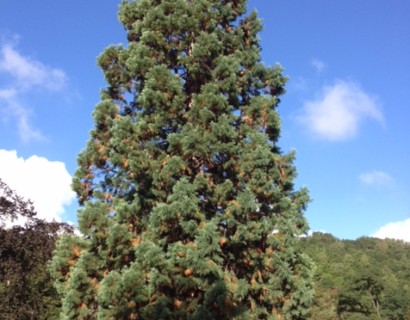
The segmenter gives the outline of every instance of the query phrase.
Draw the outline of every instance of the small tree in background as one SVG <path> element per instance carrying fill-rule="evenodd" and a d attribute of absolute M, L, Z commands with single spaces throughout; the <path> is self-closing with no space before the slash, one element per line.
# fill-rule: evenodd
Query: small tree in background
<path fill-rule="evenodd" d="M 63 298 L 62 319 L 304 319 L 312 297 L 310 261 L 294 247 L 299 237 L 308 230 L 303 214 L 308 198 L 307 190 L 294 191 L 295 168 L 292 163 L 294 154 L 283 154 L 277 145 L 280 129 L 280 120 L 276 108 L 286 80 L 280 67 L 265 67 L 260 60 L 260 48 L 257 34 L 262 28 L 255 12 L 245 17 L 246 0 L 142 0 L 122 2 L 118 16 L 127 31 L 129 46 L 109 46 L 97 60 L 108 83 L 94 112 L 95 126 L 85 150 L 78 157 L 79 166 L 73 184 L 83 208 L 78 213 L 79 230 L 84 234 L 84 239 L 68 235 L 60 241 L 52 266 L 58 289 Z"/>
<path fill-rule="evenodd" d="M 0 179 L 0 224 L 0 247 L 0 319 L 14 320 L 37 319 L 58 319 L 61 303 L 60 299 L 53 285 L 50 275 L 47 270 L 47 265 L 52 256 L 58 235 L 64 232 L 71 233 L 73 229 L 66 224 L 55 222 L 47 222 L 37 218 L 32 202 L 19 196 Z M 18 225 L 8 228 L 4 225 L 5 221 L 12 222 L 20 217 L 26 220 L 24 226 Z"/>
<path fill-rule="evenodd" d="M 32 201 L 27 200 L 16 194 L 0 177 L 0 226 L 4 228 L 6 221 L 13 222 L 19 218 L 27 218 L 25 219 L 33 218 L 36 214 Z"/>

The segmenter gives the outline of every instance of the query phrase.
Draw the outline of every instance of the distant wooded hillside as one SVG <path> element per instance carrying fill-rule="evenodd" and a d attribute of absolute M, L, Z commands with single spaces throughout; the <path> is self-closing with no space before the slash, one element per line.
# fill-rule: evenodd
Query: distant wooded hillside
<path fill-rule="evenodd" d="M 316 291 L 314 304 L 311 309 L 310 319 L 318 320 L 345 319 L 353 320 L 366 319 L 410 319 L 410 243 L 388 239 L 384 240 L 365 237 L 354 240 L 340 240 L 329 234 L 315 233 L 312 236 L 302 239 L 301 244 L 303 251 L 310 255 L 316 265 L 315 287 Z"/>

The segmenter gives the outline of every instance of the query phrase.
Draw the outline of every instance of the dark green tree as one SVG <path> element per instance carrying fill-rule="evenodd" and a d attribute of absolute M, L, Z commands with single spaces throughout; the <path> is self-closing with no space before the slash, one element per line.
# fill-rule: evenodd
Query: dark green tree
<path fill-rule="evenodd" d="M 5 221 L 13 222 L 19 218 L 33 218 L 36 214 L 33 204 L 30 200 L 26 200 L 17 194 L 0 178 L 0 226 L 4 228 Z"/>
<path fill-rule="evenodd" d="M 0 319 L 14 320 L 45 319 L 58 319 L 61 303 L 60 299 L 53 285 L 50 275 L 47 270 L 47 265 L 52 256 L 58 235 L 63 232 L 71 232 L 72 228 L 68 225 L 55 222 L 47 222 L 36 218 L 36 213 L 31 202 L 19 196 L 0 179 L 0 222 L 12 221 L 18 218 L 25 218 L 26 222 L 24 226 L 17 225 L 9 228 L 4 225 L 0 225 Z"/>
<path fill-rule="evenodd" d="M 337 312 L 341 317 L 345 313 L 357 313 L 363 315 L 367 319 L 372 318 L 377 319 L 381 319 L 381 301 L 383 289 L 383 285 L 379 282 L 372 272 L 368 272 L 370 275 L 363 276 L 353 280 L 351 284 L 347 288 L 343 288 L 339 296 Z"/>
<path fill-rule="evenodd" d="M 85 238 L 66 236 L 60 241 L 52 266 L 58 289 L 63 299 L 63 319 L 304 319 L 312 298 L 311 263 L 295 246 L 300 236 L 308 230 L 303 212 L 309 199 L 306 189 L 295 191 L 293 183 L 296 173 L 293 163 L 294 153 L 283 154 L 277 145 L 281 123 L 276 109 L 286 81 L 279 66 L 265 67 L 261 62 L 258 35 L 262 27 L 255 11 L 246 16 L 246 0 L 141 0 L 121 2 L 119 17 L 127 32 L 128 46 L 110 46 L 97 58 L 109 86 L 101 92 L 101 101 L 94 110 L 95 126 L 85 150 L 78 157 L 79 166 L 73 184 L 83 208 L 78 213 L 79 228 Z"/>

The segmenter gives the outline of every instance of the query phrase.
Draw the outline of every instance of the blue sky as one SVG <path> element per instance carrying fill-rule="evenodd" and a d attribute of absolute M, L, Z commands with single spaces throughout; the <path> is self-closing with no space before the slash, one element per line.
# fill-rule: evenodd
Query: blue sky
<path fill-rule="evenodd" d="M 256 8 L 263 20 L 264 30 L 261 34 L 262 59 L 266 65 L 281 63 L 289 80 L 286 93 L 279 108 L 283 123 L 280 145 L 286 152 L 293 149 L 297 151 L 296 165 L 299 173 L 296 183 L 297 187 L 308 186 L 313 200 L 306 212 L 306 216 L 313 231 L 329 232 L 338 237 L 352 239 L 365 235 L 385 236 L 410 240 L 410 131 L 407 127 L 410 117 L 410 2 L 403 0 L 290 1 L 282 0 L 251 0 L 248 8 Z M 34 200 L 41 217 L 75 221 L 76 200 L 68 185 L 76 168 L 76 155 L 84 147 L 93 123 L 91 114 L 99 98 L 99 90 L 105 86 L 103 75 L 96 65 L 96 57 L 110 44 L 125 43 L 125 34 L 117 19 L 117 0 L 33 1 L 0 1 L 0 177 L 21 194 Z"/>

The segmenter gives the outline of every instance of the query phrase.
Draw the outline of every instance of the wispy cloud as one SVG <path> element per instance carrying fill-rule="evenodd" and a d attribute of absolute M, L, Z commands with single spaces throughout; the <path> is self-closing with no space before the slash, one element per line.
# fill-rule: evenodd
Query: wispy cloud
<path fill-rule="evenodd" d="M 382 171 L 370 171 L 372 172 L 367 172 L 359 175 L 359 179 L 361 183 L 368 186 L 389 187 L 393 186 L 394 184 L 394 179 L 389 174 Z"/>
<path fill-rule="evenodd" d="M 303 106 L 302 113 L 298 118 L 299 122 L 313 134 L 316 138 L 333 141 L 340 141 L 354 138 L 358 133 L 360 124 L 366 119 L 372 119 L 382 124 L 384 120 L 380 105 L 377 100 L 362 90 L 358 84 L 346 81 L 338 80 L 332 85 L 323 87 L 317 99 L 310 101 L 306 101 Z"/>
<path fill-rule="evenodd" d="M 384 226 L 383 226 L 372 235 L 372 237 L 380 238 L 383 239 L 388 238 L 406 241 L 406 242 L 410 242 L 410 218 L 405 220 L 396 222 L 389 223 Z"/>
<path fill-rule="evenodd" d="M 5 43 L 1 45 L 0 56 L 0 73 L 5 73 L 10 75 L 14 80 L 12 85 L 16 86 L 20 89 L 32 89 L 35 85 L 52 91 L 59 90 L 65 85 L 67 78 L 64 72 L 59 69 L 49 67 L 29 57 L 23 55 L 17 51 L 13 43 Z"/>
<path fill-rule="evenodd" d="M 6 88 L 4 89 L 0 89 L 0 100 L 7 100 L 14 99 L 16 95 L 17 94 L 16 89 L 12 88 Z"/>
<path fill-rule="evenodd" d="M 38 61 L 22 54 L 16 48 L 16 41 L 11 41 L 7 42 L 0 42 L 0 78 L 3 84 L 0 88 L 0 115 L 4 116 L 11 116 L 16 119 L 17 127 L 20 136 L 23 141 L 38 140 L 42 140 L 45 138 L 38 129 L 32 127 L 30 123 L 30 115 L 32 108 L 25 105 L 24 100 L 29 94 L 36 90 L 45 90 L 49 92 L 56 92 L 62 90 L 65 86 L 67 82 L 67 77 L 63 71 L 59 69 L 49 67 Z"/>
<path fill-rule="evenodd" d="M 311 64 L 315 69 L 318 73 L 320 73 L 324 70 L 326 66 L 324 62 L 316 58 L 314 59 L 312 59 L 310 63 L 311 63 Z"/>
<path fill-rule="evenodd" d="M 21 196 L 25 198 L 33 201 L 39 217 L 50 221 L 54 220 L 61 221 L 61 217 L 65 210 L 64 207 L 70 204 L 75 198 L 75 194 L 71 189 L 71 181 L 72 179 L 63 162 L 55 161 L 49 161 L 48 159 L 34 155 L 26 159 L 18 156 L 16 151 L 4 150 L 0 149 L 0 178 Z"/>

